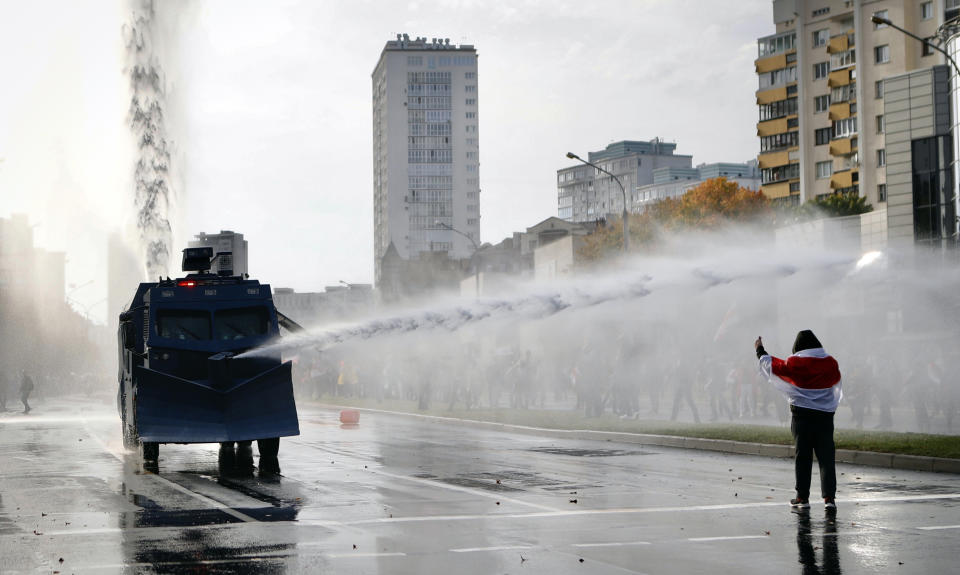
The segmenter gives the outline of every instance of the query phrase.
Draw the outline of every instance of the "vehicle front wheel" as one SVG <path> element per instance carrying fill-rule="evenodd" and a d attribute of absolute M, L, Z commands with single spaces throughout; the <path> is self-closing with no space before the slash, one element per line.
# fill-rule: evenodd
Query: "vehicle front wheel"
<path fill-rule="evenodd" d="M 143 460 L 146 462 L 157 462 L 159 453 L 159 443 L 155 442 L 142 442 L 142 450 Z"/>
<path fill-rule="evenodd" d="M 279 450 L 279 437 L 273 438 L 257 439 L 259 455 L 263 458 L 276 458 Z"/>

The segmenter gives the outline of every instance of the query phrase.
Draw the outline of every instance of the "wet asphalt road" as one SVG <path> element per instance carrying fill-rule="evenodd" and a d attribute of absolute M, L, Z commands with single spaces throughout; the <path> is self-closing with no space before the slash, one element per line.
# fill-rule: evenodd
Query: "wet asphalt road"
<path fill-rule="evenodd" d="M 300 405 L 301 436 L 280 442 L 280 476 L 218 461 L 216 445 L 162 446 L 158 469 L 144 471 L 135 454 L 125 452 L 120 444 L 119 421 L 109 406 L 48 401 L 28 415 L 0 412 L 0 573 L 57 573 L 165 572 L 242 573 L 644 573 L 956 573 L 955 547 L 960 535 L 960 476 L 839 466 L 839 512 L 834 520 L 818 505 L 805 514 L 793 513 L 785 503 L 791 497 L 792 469 L 790 461 L 605 442 L 569 441 L 477 429 L 386 414 L 363 414 L 358 427 L 340 426 L 336 412 Z"/>

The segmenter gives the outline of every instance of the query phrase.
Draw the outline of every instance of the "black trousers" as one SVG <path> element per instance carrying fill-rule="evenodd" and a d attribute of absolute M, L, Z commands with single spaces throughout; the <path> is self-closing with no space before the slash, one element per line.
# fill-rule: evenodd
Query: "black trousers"
<path fill-rule="evenodd" d="M 791 429 L 795 442 L 796 453 L 795 458 L 795 486 L 797 497 L 803 499 L 809 499 L 813 457 L 815 452 L 820 470 L 821 494 L 822 498 L 834 498 L 836 493 L 835 448 L 833 436 L 834 432 L 833 413 L 791 406 L 792 416 Z"/>

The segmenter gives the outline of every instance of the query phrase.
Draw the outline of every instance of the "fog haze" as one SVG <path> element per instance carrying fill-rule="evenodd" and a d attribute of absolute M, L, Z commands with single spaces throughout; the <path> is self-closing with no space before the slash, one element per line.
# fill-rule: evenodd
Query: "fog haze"
<path fill-rule="evenodd" d="M 249 242 L 252 274 L 272 284 L 310 292 L 338 282 L 372 282 L 372 219 L 370 74 L 385 42 L 403 32 L 477 45 L 479 62 L 482 240 L 494 242 L 556 213 L 555 170 L 568 165 L 564 152 L 587 153 L 615 140 L 659 137 L 678 142 L 678 153 L 694 155 L 694 162 L 743 161 L 756 155 L 754 89 L 755 38 L 771 32 L 769 1 L 728 3 L 682 2 L 516 3 L 444 2 L 319 2 L 315 3 L 161 2 L 158 12 L 168 92 L 168 117 L 179 174 L 173 254 L 195 233 L 230 229 L 244 233 Z M 132 215 L 133 146 L 126 123 L 130 97 L 121 30 L 131 11 L 127 2 L 76 2 L 0 3 L 0 48 L 8 75 L 0 102 L 0 217 L 21 211 L 30 214 L 39 247 L 67 251 L 67 284 L 93 283 L 72 295 L 88 307 L 106 296 L 106 238 L 111 231 L 129 231 Z M 106 307 L 90 307 L 93 319 L 105 322 Z"/>

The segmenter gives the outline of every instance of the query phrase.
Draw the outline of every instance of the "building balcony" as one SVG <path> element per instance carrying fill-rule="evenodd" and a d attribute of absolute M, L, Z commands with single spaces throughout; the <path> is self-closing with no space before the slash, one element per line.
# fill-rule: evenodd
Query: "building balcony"
<path fill-rule="evenodd" d="M 764 137 L 787 132 L 788 130 L 788 122 L 786 117 L 757 123 L 757 137 Z"/>
<path fill-rule="evenodd" d="M 762 185 L 760 189 L 763 194 L 770 199 L 775 199 L 789 196 L 790 192 L 790 182 L 786 181 L 782 182 Z"/>
<path fill-rule="evenodd" d="M 830 104 L 828 116 L 831 121 L 835 121 L 845 119 L 852 116 L 850 102 L 838 102 L 840 103 Z"/>
<path fill-rule="evenodd" d="M 755 69 L 757 74 L 760 74 L 769 72 L 787 67 L 786 53 L 782 53 L 755 60 Z"/>
<path fill-rule="evenodd" d="M 834 140 L 831 141 L 829 147 L 829 151 L 832 156 L 847 156 L 855 152 L 857 148 L 853 145 L 854 137 L 847 137 Z"/>
<path fill-rule="evenodd" d="M 763 105 L 787 99 L 787 93 L 786 86 L 782 86 L 762 91 L 756 92 L 757 105 Z"/>
<path fill-rule="evenodd" d="M 838 53 L 846 51 L 853 47 L 855 43 L 854 37 L 855 31 L 852 29 L 842 34 L 836 35 L 830 38 L 827 48 L 827 52 L 830 54 Z"/>
<path fill-rule="evenodd" d="M 832 88 L 835 87 L 848 85 L 852 83 L 855 78 L 855 68 L 851 67 L 830 72 L 828 76 L 828 86 Z"/>
<path fill-rule="evenodd" d="M 761 169 L 771 168 L 786 165 L 790 163 L 789 152 L 786 150 L 774 152 L 766 153 L 758 155 L 758 167 Z"/>
<path fill-rule="evenodd" d="M 830 185 L 831 189 L 839 189 L 850 188 L 858 183 L 858 170 L 849 170 L 835 173 L 831 176 Z"/>

